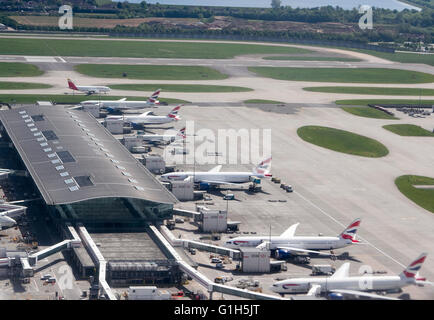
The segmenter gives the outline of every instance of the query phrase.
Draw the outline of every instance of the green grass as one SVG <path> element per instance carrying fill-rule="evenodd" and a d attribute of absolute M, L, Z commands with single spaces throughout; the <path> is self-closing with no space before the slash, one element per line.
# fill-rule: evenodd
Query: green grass
<path fill-rule="evenodd" d="M 12 104 L 15 103 L 34 103 L 37 101 L 50 101 L 58 103 L 78 103 L 82 101 L 91 100 L 117 100 L 126 97 L 124 96 L 116 96 L 100 95 L 102 96 L 94 95 L 89 96 L 83 95 L 52 95 L 34 94 L 36 95 L 28 94 L 0 94 L 0 102 Z M 189 101 L 181 100 L 179 99 L 163 98 L 158 100 L 161 102 L 166 102 L 170 104 L 190 103 Z M 129 100 L 146 100 L 148 97 L 140 96 L 134 96 L 126 98 Z"/>
<path fill-rule="evenodd" d="M 401 136 L 425 136 L 434 137 L 434 133 L 427 130 L 419 126 L 411 124 L 395 124 L 391 125 L 384 125 L 383 128 Z"/>
<path fill-rule="evenodd" d="M 322 57 L 302 56 L 268 56 L 270 57 L 265 57 L 262 59 L 267 60 L 291 60 L 312 61 L 335 61 L 354 62 L 358 62 L 363 60 L 354 58 L 332 57 Z"/>
<path fill-rule="evenodd" d="M 166 92 L 223 92 L 243 92 L 252 91 L 254 90 L 249 88 L 243 87 L 231 86 L 209 85 L 183 84 L 117 84 L 113 85 L 110 85 L 110 88 L 115 89 L 122 90 L 145 91 L 153 91 L 159 88 Z"/>
<path fill-rule="evenodd" d="M 370 104 L 378 105 L 397 104 L 404 104 L 419 105 L 419 103 L 423 105 L 430 105 L 434 104 L 434 100 L 429 100 L 409 99 L 355 99 L 351 100 L 338 100 L 334 102 L 338 105 L 357 105 L 362 106 Z"/>
<path fill-rule="evenodd" d="M 354 155 L 376 158 L 385 156 L 389 153 L 388 149 L 381 143 L 373 139 L 350 132 L 333 128 L 317 126 L 305 126 L 298 129 L 297 133 L 303 140 L 316 145 L 336 151 Z"/>
<path fill-rule="evenodd" d="M 217 80 L 226 79 L 228 76 L 214 69 L 201 66 L 183 66 L 161 65 L 125 65 L 103 64 L 81 64 L 75 66 L 74 69 L 78 72 L 88 76 L 104 78 L 124 78 L 122 73 L 126 72 L 128 79 L 167 80 Z"/>
<path fill-rule="evenodd" d="M 434 178 L 426 177 L 422 176 L 408 175 L 404 175 L 399 177 L 394 181 L 399 190 L 409 199 L 430 212 L 434 213 L 434 189 L 423 189 L 415 188 L 414 185 L 434 185 Z"/>
<path fill-rule="evenodd" d="M 354 115 L 363 117 L 379 119 L 389 119 L 394 120 L 398 119 L 398 118 L 385 113 L 379 110 L 369 107 L 341 107 L 344 111 L 348 112 Z"/>
<path fill-rule="evenodd" d="M 6 90 L 33 89 L 40 89 L 51 88 L 52 86 L 47 84 L 37 83 L 17 82 L 6 82 L 0 81 L 0 90 Z"/>
<path fill-rule="evenodd" d="M 253 99 L 249 99 L 251 100 L 245 100 L 244 103 L 249 104 L 282 104 L 283 102 L 271 100 Z"/>
<path fill-rule="evenodd" d="M 434 54 L 422 54 L 409 52 L 409 53 L 398 52 L 392 53 L 374 51 L 374 50 L 353 49 L 347 48 L 342 48 L 344 49 L 363 53 L 367 54 L 381 58 L 397 62 L 406 63 L 417 63 L 426 64 L 434 66 Z"/>
<path fill-rule="evenodd" d="M 382 95 L 395 95 L 412 96 L 410 95 L 419 96 L 434 96 L 434 89 L 414 88 L 398 88 L 376 87 L 357 87 L 335 86 L 327 86 L 323 87 L 306 87 L 302 89 L 306 91 L 317 92 L 333 93 L 356 94 Z"/>
<path fill-rule="evenodd" d="M 224 43 L 177 42 L 152 41 L 102 40 L 51 39 L 4 38 L 0 40 L 0 54 L 5 55 L 14 55 L 75 56 L 112 57 L 164 58 L 187 58 L 210 59 L 228 59 L 238 55 L 253 54 L 300 54 L 313 52 L 308 50 L 298 48 L 267 45 Z"/>
<path fill-rule="evenodd" d="M 44 72 L 39 69 L 36 65 L 28 64 L 24 63 L 0 62 L 0 77 L 24 77 L 39 76 L 43 74 Z"/>
<path fill-rule="evenodd" d="M 350 69 L 344 68 L 302 68 L 280 67 L 248 67 L 249 71 L 254 72 L 261 76 L 281 80 L 304 81 L 327 82 L 360 83 L 429 83 L 434 81 L 434 75 L 419 72 L 395 69 L 375 68 L 354 68 Z"/>

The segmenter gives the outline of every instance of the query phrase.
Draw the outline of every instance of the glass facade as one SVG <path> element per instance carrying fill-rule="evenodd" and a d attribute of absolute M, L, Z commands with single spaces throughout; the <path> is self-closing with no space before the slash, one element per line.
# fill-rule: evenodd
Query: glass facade
<path fill-rule="evenodd" d="M 59 205 L 54 206 L 54 210 L 52 212 L 57 220 L 76 222 L 81 222 L 87 225 L 105 225 L 108 227 L 112 224 L 130 226 L 130 227 L 139 226 L 143 223 L 158 223 L 165 219 L 171 218 L 173 209 L 173 205 L 152 202 L 140 199 L 130 198 L 119 198 L 100 198 L 83 201 L 75 203 Z"/>

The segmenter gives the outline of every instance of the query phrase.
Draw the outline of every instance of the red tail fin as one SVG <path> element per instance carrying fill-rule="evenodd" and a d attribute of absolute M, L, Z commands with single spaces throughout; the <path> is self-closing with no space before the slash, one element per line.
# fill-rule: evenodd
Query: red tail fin
<path fill-rule="evenodd" d="M 73 90 L 78 90 L 78 89 L 73 82 L 69 79 L 67 79 L 69 88 Z"/>

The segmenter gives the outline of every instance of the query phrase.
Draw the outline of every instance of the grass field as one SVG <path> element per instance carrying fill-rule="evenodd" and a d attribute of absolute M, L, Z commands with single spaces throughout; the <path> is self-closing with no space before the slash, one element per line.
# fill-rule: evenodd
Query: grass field
<path fill-rule="evenodd" d="M 369 104 L 375 104 L 379 105 L 384 104 L 403 104 L 420 105 L 418 104 L 425 105 L 430 105 L 434 104 L 434 100 L 428 100 L 410 99 L 412 100 L 406 99 L 356 99 L 354 100 L 338 100 L 334 102 L 338 105 L 353 105 L 366 106 Z"/>
<path fill-rule="evenodd" d="M 0 94 L 0 102 L 12 104 L 15 103 L 34 103 L 37 101 L 49 101 L 57 103 L 78 103 L 82 101 L 91 100 L 117 100 L 126 97 L 122 96 L 114 96 L 100 95 L 102 96 L 94 95 L 89 96 L 83 95 L 48 95 L 38 94 L 34 95 L 28 94 Z M 158 100 L 161 102 L 166 102 L 172 104 L 189 103 L 189 101 L 181 100 L 179 99 L 163 98 Z M 142 101 L 147 99 L 147 97 L 141 96 L 135 96 L 131 97 L 127 97 L 128 100 L 138 100 Z"/>
<path fill-rule="evenodd" d="M 238 55 L 251 54 L 282 54 L 309 53 L 310 51 L 304 49 L 285 47 L 249 44 L 215 43 L 181 42 L 143 41 L 121 40 L 109 40 L 45 39 L 3 38 L 0 41 L 0 54 L 7 55 L 78 56 L 111 57 L 182 58 L 215 59 L 228 59 Z"/>
<path fill-rule="evenodd" d="M 74 69 L 78 72 L 88 76 L 104 78 L 121 78 L 136 79 L 159 80 L 217 80 L 226 79 L 228 76 L 212 68 L 200 66 L 183 66 L 161 65 L 125 65 L 103 64 L 81 64 L 75 66 Z M 124 78 L 123 76 L 124 71 L 128 75 Z"/>
<path fill-rule="evenodd" d="M 434 188 L 426 189 L 421 189 L 413 187 L 416 185 L 434 185 L 434 178 L 426 177 L 422 176 L 408 175 L 404 175 L 399 177 L 394 181 L 399 190 L 409 199 L 430 212 L 434 213 Z"/>
<path fill-rule="evenodd" d="M 154 91 L 159 88 L 166 92 L 216 92 L 214 93 L 223 92 L 243 92 L 252 91 L 254 90 L 249 88 L 243 87 L 231 86 L 209 85 L 183 84 L 116 84 L 114 85 L 110 85 L 110 88 L 120 90 L 145 91 Z"/>
<path fill-rule="evenodd" d="M 0 81 L 0 90 L 6 90 L 33 89 L 40 89 L 51 88 L 52 86 L 47 84 L 37 83 L 17 82 L 6 82 Z"/>
<path fill-rule="evenodd" d="M 43 74 L 44 72 L 40 70 L 37 66 L 30 64 L 23 63 L 7 62 L 0 62 L 0 77 L 24 77 L 39 76 Z"/>
<path fill-rule="evenodd" d="M 281 80 L 304 81 L 327 82 L 358 83 L 429 83 L 434 81 L 434 75 L 419 72 L 395 69 L 375 68 L 357 68 L 353 69 L 339 68 L 306 68 L 276 67 L 248 67 L 249 71 L 254 72 L 263 77 L 271 78 Z"/>
<path fill-rule="evenodd" d="M 389 119 L 394 120 L 398 119 L 398 118 L 376 109 L 368 107 L 341 107 L 344 111 L 348 112 L 354 115 L 363 117 L 379 119 Z"/>
<path fill-rule="evenodd" d="M 269 56 L 262 59 L 267 60 L 290 60 L 311 61 L 334 61 L 353 62 L 357 62 L 362 61 L 362 60 L 354 58 L 334 57 L 322 57 L 302 56 Z"/>
<path fill-rule="evenodd" d="M 381 58 L 397 62 L 406 63 L 417 63 L 426 64 L 434 66 L 434 54 L 422 54 L 409 52 L 409 53 L 398 52 L 394 53 L 380 52 L 372 50 L 355 49 L 345 48 L 341 48 L 344 49 L 364 53 L 375 56 Z"/>
<path fill-rule="evenodd" d="M 321 147 L 348 154 L 374 158 L 383 157 L 389 153 L 388 149 L 381 143 L 373 139 L 346 131 L 333 128 L 317 126 L 306 126 L 298 128 L 297 133 L 303 140 Z"/>
<path fill-rule="evenodd" d="M 425 136 L 434 137 L 434 133 L 427 130 L 419 126 L 410 124 L 395 124 L 391 125 L 384 125 L 383 128 L 401 136 Z"/>
<path fill-rule="evenodd" d="M 327 86 L 323 87 L 306 87 L 302 90 L 313 92 L 337 93 L 350 94 L 358 94 L 381 95 L 395 95 L 412 96 L 410 95 L 419 96 L 434 96 L 434 89 L 414 88 L 397 88 L 375 87 L 357 87 L 335 86 Z"/>
<path fill-rule="evenodd" d="M 282 104 L 282 102 L 278 101 L 271 100 L 253 99 L 248 99 L 250 100 L 245 100 L 244 103 L 251 104 Z"/>

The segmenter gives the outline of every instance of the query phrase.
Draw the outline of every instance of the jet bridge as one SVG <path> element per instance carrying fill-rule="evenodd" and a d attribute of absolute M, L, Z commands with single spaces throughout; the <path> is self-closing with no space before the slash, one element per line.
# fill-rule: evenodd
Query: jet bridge
<path fill-rule="evenodd" d="M 196 221 L 200 220 L 202 216 L 203 215 L 199 212 L 188 210 L 181 209 L 177 208 L 173 208 L 173 214 L 190 218 L 193 218 L 195 222 Z"/>
<path fill-rule="evenodd" d="M 106 280 L 106 268 L 107 262 L 103 256 L 95 243 L 87 231 L 85 227 L 81 225 L 78 227 L 80 236 L 83 240 L 85 246 L 89 252 L 90 255 L 94 261 L 99 267 L 98 278 L 99 284 L 105 294 L 109 300 L 118 300 L 114 294 L 111 289 Z"/>
<path fill-rule="evenodd" d="M 31 265 L 35 265 L 38 261 L 63 250 L 68 249 L 73 247 L 77 247 L 81 245 L 81 240 L 74 228 L 69 224 L 67 224 L 67 228 L 69 235 L 72 239 L 65 240 L 49 247 L 32 254 L 28 256 L 28 260 Z"/>
<path fill-rule="evenodd" d="M 179 255 L 169 242 L 158 229 L 154 226 L 149 226 L 149 230 L 158 241 L 160 245 L 164 246 L 167 252 L 175 259 L 179 266 L 182 271 L 189 275 L 200 284 L 205 287 L 210 294 L 210 300 L 212 297 L 212 292 L 219 292 L 249 299 L 274 300 L 286 300 L 282 298 L 277 296 L 250 291 L 246 289 L 241 289 L 215 283 L 183 261 Z"/>
<path fill-rule="evenodd" d="M 194 248 L 198 249 L 198 250 L 210 252 L 228 256 L 235 260 L 241 260 L 241 253 L 240 251 L 224 247 L 209 244 L 197 241 L 176 238 L 170 230 L 165 226 L 161 226 L 160 229 L 161 232 L 171 245 L 175 247 Z"/>

